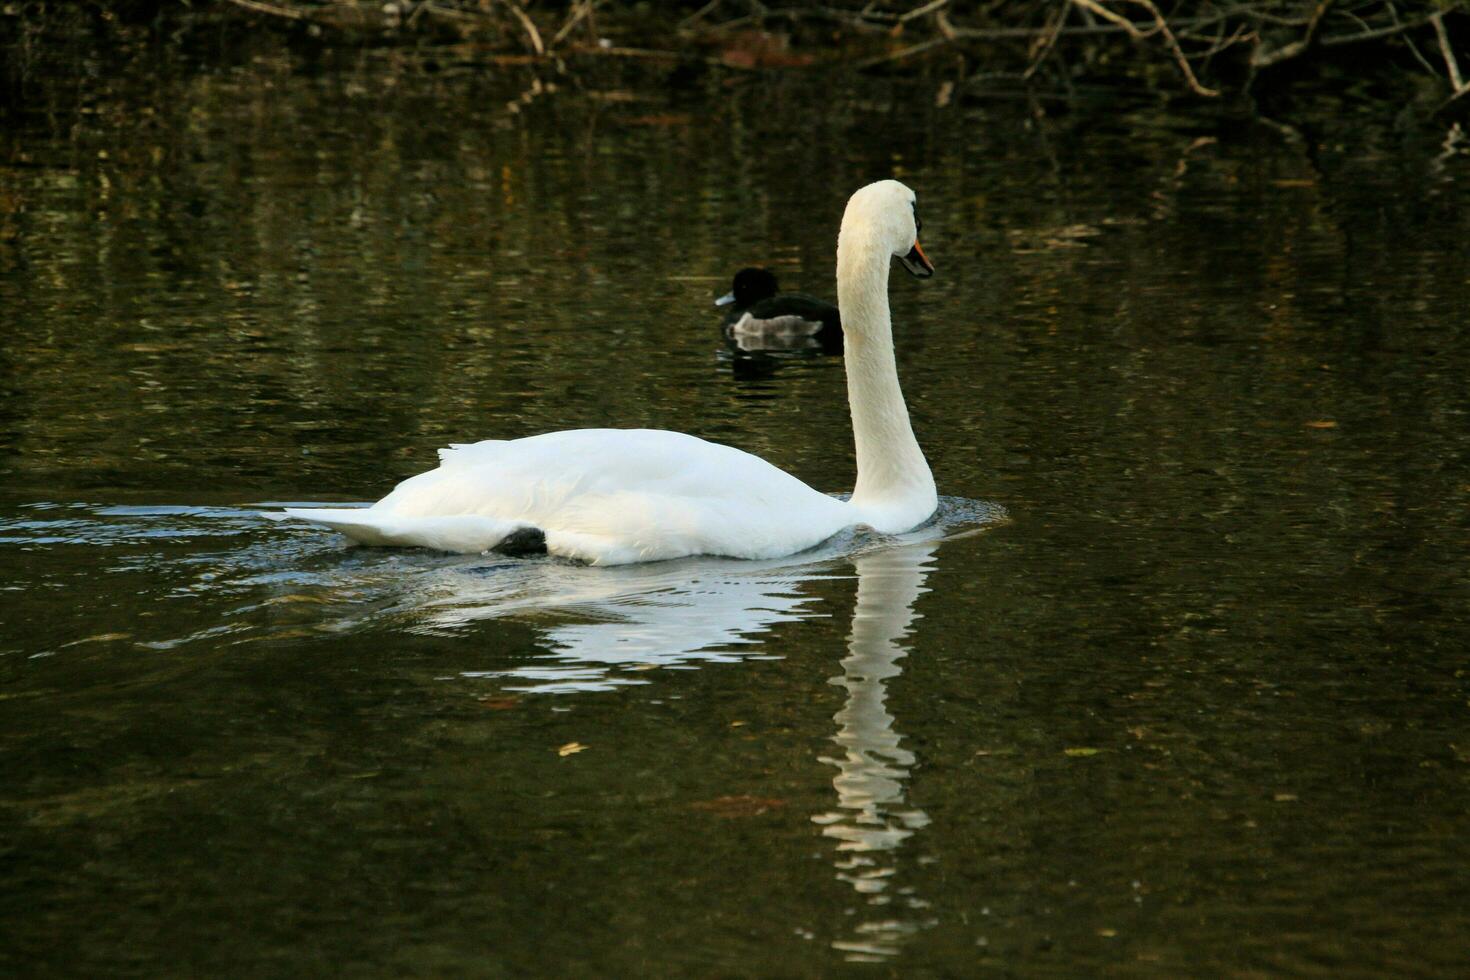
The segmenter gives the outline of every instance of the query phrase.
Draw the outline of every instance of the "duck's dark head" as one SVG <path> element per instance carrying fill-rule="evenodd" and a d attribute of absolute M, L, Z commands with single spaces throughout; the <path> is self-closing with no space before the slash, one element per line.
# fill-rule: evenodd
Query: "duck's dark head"
<path fill-rule="evenodd" d="M 716 300 L 716 305 L 722 306 L 733 304 L 738 308 L 745 308 L 759 301 L 776 295 L 778 291 L 778 283 L 775 275 L 767 269 L 754 267 L 740 269 L 733 278 L 732 291 Z"/>

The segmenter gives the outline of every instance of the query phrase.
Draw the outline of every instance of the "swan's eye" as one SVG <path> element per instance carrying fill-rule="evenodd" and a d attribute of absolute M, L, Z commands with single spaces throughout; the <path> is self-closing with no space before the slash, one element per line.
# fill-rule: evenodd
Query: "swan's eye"
<path fill-rule="evenodd" d="M 922 222 L 917 213 L 916 202 L 911 202 L 911 210 L 913 213 L 915 224 L 916 236 L 922 229 Z"/>

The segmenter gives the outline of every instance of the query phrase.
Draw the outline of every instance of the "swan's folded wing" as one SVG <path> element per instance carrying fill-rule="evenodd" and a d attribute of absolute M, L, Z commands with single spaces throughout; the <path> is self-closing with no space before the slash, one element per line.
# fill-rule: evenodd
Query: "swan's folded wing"
<path fill-rule="evenodd" d="M 420 546 L 467 553 L 494 549 L 506 535 L 524 526 L 541 530 L 549 553 L 598 564 L 618 564 L 702 554 L 757 558 L 793 553 L 813 545 L 852 522 L 846 506 L 749 453 L 682 434 L 647 430 L 575 430 L 503 442 L 478 443 L 450 450 L 441 467 L 409 478 L 371 508 L 290 510 L 287 514 L 332 528 L 363 544 Z"/>
<path fill-rule="evenodd" d="M 284 515 L 331 528 L 360 544 L 376 546 L 423 547 L 452 552 L 475 553 L 494 549 L 509 533 L 527 525 L 523 522 L 505 520 L 478 514 L 466 514 L 435 516 L 405 516 L 372 509 L 348 508 L 287 508 Z"/>
<path fill-rule="evenodd" d="M 780 557 L 815 546 L 849 524 L 846 504 L 813 491 L 789 495 L 770 506 L 758 499 L 690 496 L 642 491 L 583 495 L 571 500 L 543 522 L 549 553 L 602 565 L 665 560 L 703 554 L 752 559 Z"/>

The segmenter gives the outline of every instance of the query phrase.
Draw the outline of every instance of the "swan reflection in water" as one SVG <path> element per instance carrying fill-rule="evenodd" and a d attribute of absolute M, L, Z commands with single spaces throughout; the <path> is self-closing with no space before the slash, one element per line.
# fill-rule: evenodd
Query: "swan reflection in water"
<path fill-rule="evenodd" d="M 486 565 L 482 557 L 435 564 L 409 586 L 395 561 L 396 601 L 376 605 L 372 619 L 404 615 L 406 629 L 425 632 L 452 632 L 477 621 L 506 617 L 535 625 L 545 651 L 529 662 L 488 670 L 463 672 L 462 676 L 497 680 L 506 689 L 554 694 L 606 690 L 649 681 L 640 671 L 748 659 L 777 659 L 762 636 L 781 623 L 822 615 L 811 582 L 842 577 L 849 562 L 856 572 L 856 599 L 840 674 L 829 681 L 847 692 L 832 739 L 839 750 L 817 758 L 834 769 L 835 806 L 810 818 L 835 845 L 835 878 L 857 895 L 859 913 L 844 917 L 846 931 L 831 944 L 850 961 L 882 961 L 897 954 L 912 935 L 934 923 L 925 900 L 904 884 L 899 854 L 930 821 L 922 809 L 907 802 L 906 783 L 917 759 L 903 744 L 887 705 L 887 683 L 900 675 L 918 600 L 941 541 L 980 533 L 1004 519 L 1004 511 L 991 505 L 945 498 L 938 523 L 896 538 L 851 531 L 793 562 L 692 559 L 610 569 L 592 569 L 553 562 L 509 561 Z"/>
<path fill-rule="evenodd" d="M 921 917 L 928 903 L 897 882 L 899 847 L 930 822 L 926 814 L 906 801 L 905 782 L 916 760 L 913 753 L 903 748 L 886 703 L 886 683 L 901 673 L 899 662 L 908 652 L 902 644 L 915 618 L 914 603 L 921 593 L 937 543 L 931 542 L 857 556 L 857 596 L 842 674 L 829 682 L 847 690 L 846 704 L 834 717 L 839 729 L 833 739 L 842 750 L 840 757 L 824 757 L 820 760 L 839 769 L 832 782 L 837 794 L 837 809 L 813 816 L 825 836 L 837 840 L 837 877 L 851 886 L 878 915 L 855 925 L 852 938 L 832 942 L 853 961 L 880 961 L 898 952 L 903 940 L 931 921 Z"/>
<path fill-rule="evenodd" d="M 881 642 L 891 647 L 908 629 L 913 598 L 921 592 L 927 564 L 939 542 L 983 531 L 1005 517 L 1001 509 L 979 502 L 942 497 L 938 522 L 906 534 L 891 537 L 853 528 L 795 559 L 753 560 L 695 558 L 603 569 L 555 562 L 462 560 L 422 577 L 416 587 L 405 588 L 399 574 L 400 605 L 409 629 L 420 632 L 452 632 L 477 621 L 509 617 L 534 624 L 547 652 L 518 667 L 466 672 L 464 676 L 501 681 L 508 690 L 545 693 L 589 692 L 648 682 L 635 672 L 750 659 L 776 659 L 762 636 L 781 623 L 822 615 L 810 583 L 844 576 L 849 562 L 857 568 L 859 606 L 849 643 L 852 651 L 880 645 L 873 630 L 893 628 Z M 883 676 L 871 678 L 881 707 Z"/>
<path fill-rule="evenodd" d="M 728 560 L 697 559 L 607 570 L 551 565 L 530 566 L 532 575 L 519 579 L 498 569 L 468 592 L 463 585 L 441 603 L 424 609 L 423 629 L 447 629 L 472 620 L 531 614 L 540 619 L 538 633 L 550 652 L 529 664 L 497 670 L 464 672 L 464 676 L 497 679 L 507 691 L 569 693 L 606 690 L 647 681 L 628 672 L 750 659 L 780 659 L 767 652 L 760 636 L 781 623 L 809 617 L 814 597 L 803 593 L 805 584 L 837 573 L 828 567 Z M 545 623 L 547 616 L 569 621 Z"/>
<path fill-rule="evenodd" d="M 876 915 L 857 923 L 849 936 L 831 944 L 851 961 L 881 961 L 897 953 L 907 938 L 930 923 L 926 902 L 898 880 L 898 850 L 930 821 L 925 812 L 906 801 L 905 783 L 916 760 L 902 745 L 886 703 L 886 682 L 900 674 L 908 632 L 939 540 L 931 539 L 848 555 L 857 573 L 856 600 L 841 674 L 829 682 L 847 690 L 846 703 L 834 717 L 839 755 L 818 758 L 835 769 L 836 807 L 811 818 L 837 844 L 836 878 L 850 886 Z M 596 612 L 604 621 L 551 626 L 543 631 L 554 662 L 499 671 L 466 674 L 509 681 L 508 688 L 552 693 L 604 689 L 636 681 L 611 672 L 620 667 L 673 666 L 695 660 L 714 661 L 739 659 L 730 645 L 759 643 L 753 637 L 782 622 L 809 616 L 803 584 L 838 574 L 831 561 L 821 565 L 752 567 L 753 563 L 700 563 L 697 578 L 677 565 L 652 566 L 599 579 L 602 587 L 572 591 L 560 588 L 564 611 Z M 462 592 L 454 605 L 431 617 L 440 624 L 505 613 L 518 604 L 466 602 Z"/>
<path fill-rule="evenodd" d="M 159 650 L 231 637 L 233 642 L 360 630 L 453 633 L 474 622 L 505 617 L 533 625 L 547 651 L 517 665 L 462 674 L 499 680 L 505 688 L 552 693 L 606 690 L 649 681 L 640 671 L 755 658 L 776 659 L 761 635 L 782 623 L 822 615 L 812 582 L 843 577 L 848 562 L 856 569 L 856 598 L 841 675 L 830 680 L 848 693 L 832 739 L 841 751 L 818 759 L 834 768 L 835 807 L 811 818 L 836 845 L 836 876 L 873 914 L 831 945 L 852 960 L 883 959 L 898 952 L 906 938 L 930 923 L 926 902 L 901 882 L 898 855 L 930 819 L 907 801 L 905 783 L 915 763 L 886 705 L 886 683 L 900 674 L 915 607 L 940 542 L 982 532 L 1004 520 L 1004 510 L 982 502 L 943 498 L 935 524 L 894 538 L 849 530 L 795 561 L 684 560 L 600 570 L 550 561 L 487 561 L 482 557 L 349 549 L 274 533 L 263 535 L 254 509 L 73 506 L 55 521 L 34 517 L 0 524 L 0 534 L 22 542 L 106 542 L 116 554 L 110 569 L 145 568 L 174 595 L 222 597 L 235 604 L 228 624 L 177 636 L 139 637 L 138 645 Z M 157 541 L 191 540 L 202 534 L 248 537 L 245 547 L 198 554 L 193 543 L 177 565 L 171 565 Z"/>

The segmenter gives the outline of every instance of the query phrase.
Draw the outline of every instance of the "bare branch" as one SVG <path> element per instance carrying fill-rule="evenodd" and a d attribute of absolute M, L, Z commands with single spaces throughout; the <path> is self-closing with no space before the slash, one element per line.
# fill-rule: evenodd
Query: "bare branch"
<path fill-rule="evenodd" d="M 1368 30 L 1349 35 L 1324 36 L 1319 43 L 1325 47 L 1339 46 L 1366 42 L 1400 34 L 1416 29 L 1430 22 L 1430 15 L 1415 20 L 1403 21 L 1396 20 L 1392 26 Z"/>
<path fill-rule="evenodd" d="M 1161 37 L 1172 55 L 1191 91 L 1204 97 L 1219 97 L 1219 91 L 1202 85 L 1196 76 L 1188 59 L 1162 13 L 1152 0 L 1124 0 L 1144 8 L 1155 22 L 1152 30 L 1143 30 L 1132 20 L 1107 8 L 1098 0 L 1069 0 L 1073 3 L 1111 22 L 1125 30 L 1134 40 L 1143 40 L 1154 35 Z M 1326 3 L 1332 0 L 1322 0 Z"/>
<path fill-rule="evenodd" d="M 683 30 L 691 27 L 700 21 L 715 8 L 719 6 L 722 0 L 708 0 L 710 1 L 693 14 L 686 17 L 679 23 L 678 29 Z"/>
<path fill-rule="evenodd" d="M 1070 0 L 1071 3 L 1108 21 L 1129 34 L 1135 40 L 1143 40 L 1148 36 L 1132 20 L 1106 8 L 1097 0 Z"/>
<path fill-rule="evenodd" d="M 1146 8 L 1155 19 L 1158 33 L 1162 36 L 1174 57 L 1188 85 L 1196 94 L 1207 97 L 1219 97 L 1219 90 L 1206 87 L 1199 82 L 1186 56 L 1164 17 L 1152 0 L 1128 0 Z M 1323 0 L 1324 4 L 1332 0 Z"/>
<path fill-rule="evenodd" d="M 951 42 L 943 36 L 917 43 L 892 53 L 858 62 L 854 67 L 862 69 L 905 59 Z"/>
<path fill-rule="evenodd" d="M 538 56 L 545 55 L 545 47 L 539 32 L 534 23 L 515 0 L 502 0 L 503 3 L 520 23 L 525 31 L 533 51 Z"/>
<path fill-rule="evenodd" d="M 1217 37 L 1206 50 L 1195 56 L 1206 62 L 1222 51 L 1239 43 L 1248 41 L 1257 40 L 1257 35 L 1249 26 L 1242 24 L 1237 26 L 1232 34 L 1228 37 Z"/>
<path fill-rule="evenodd" d="M 584 0 L 575 4 L 573 11 L 566 21 L 553 37 L 550 43 L 550 47 L 554 48 L 561 43 L 582 20 L 587 18 L 597 6 L 601 4 L 604 0 Z"/>
<path fill-rule="evenodd" d="M 915 9 L 901 15 L 897 18 L 897 22 L 901 24 L 938 10 L 949 4 L 950 0 L 931 0 L 931 2 L 925 4 Z"/>
<path fill-rule="evenodd" d="M 1023 74 L 1023 78 L 1029 80 L 1054 49 L 1072 4 L 1064 3 L 1058 5 L 1049 23 L 1047 33 L 1040 36 L 1032 44 L 1030 63 Z"/>
<path fill-rule="evenodd" d="M 1179 0 L 978 0 L 969 4 L 942 0 L 700 0 L 683 6 L 687 16 L 631 19 L 629 25 L 652 24 L 648 47 L 604 47 L 598 40 L 598 20 L 633 10 L 632 0 L 562 0 L 556 3 L 521 0 L 225 0 L 231 8 L 290 21 L 405 34 L 442 20 L 461 36 L 488 35 L 494 48 L 534 61 L 565 52 L 581 55 L 680 60 L 748 70 L 756 65 L 730 63 L 693 46 L 701 36 L 753 26 L 791 27 L 798 43 L 835 34 L 841 42 L 855 42 L 835 59 L 859 68 L 904 62 L 952 49 L 1031 85 L 1070 84 L 1076 74 L 1068 64 L 1088 65 L 1097 41 L 1126 36 L 1152 61 L 1172 60 L 1186 90 L 1206 98 L 1219 97 L 1217 56 L 1231 48 L 1248 53 L 1252 73 L 1344 45 L 1389 43 L 1404 45 L 1424 71 L 1447 79 L 1455 98 L 1470 93 L 1470 58 L 1456 34 L 1470 30 L 1470 0 L 1216 0 L 1195 4 Z M 795 67 L 818 59 L 804 54 L 762 63 L 760 67 Z M 873 51 L 861 38 L 903 37 L 903 42 Z M 656 40 L 661 26 L 667 43 Z"/>
<path fill-rule="evenodd" d="M 1435 29 L 1441 52 L 1447 68 L 1454 95 L 1458 97 L 1466 87 L 1446 29 L 1444 27 L 1442 14 L 1437 12 L 1429 18 Z"/>
<path fill-rule="evenodd" d="M 1334 0 L 1320 0 L 1313 12 L 1301 37 L 1279 48 L 1263 53 L 1258 46 L 1251 60 L 1251 66 L 1256 69 L 1264 68 L 1298 56 L 1308 49 L 1313 42 L 1317 28 L 1323 16 Z"/>
<path fill-rule="evenodd" d="M 308 15 L 302 11 L 293 8 L 280 6 L 258 0 L 228 0 L 237 6 L 256 12 L 300 20 L 308 19 Z"/>

